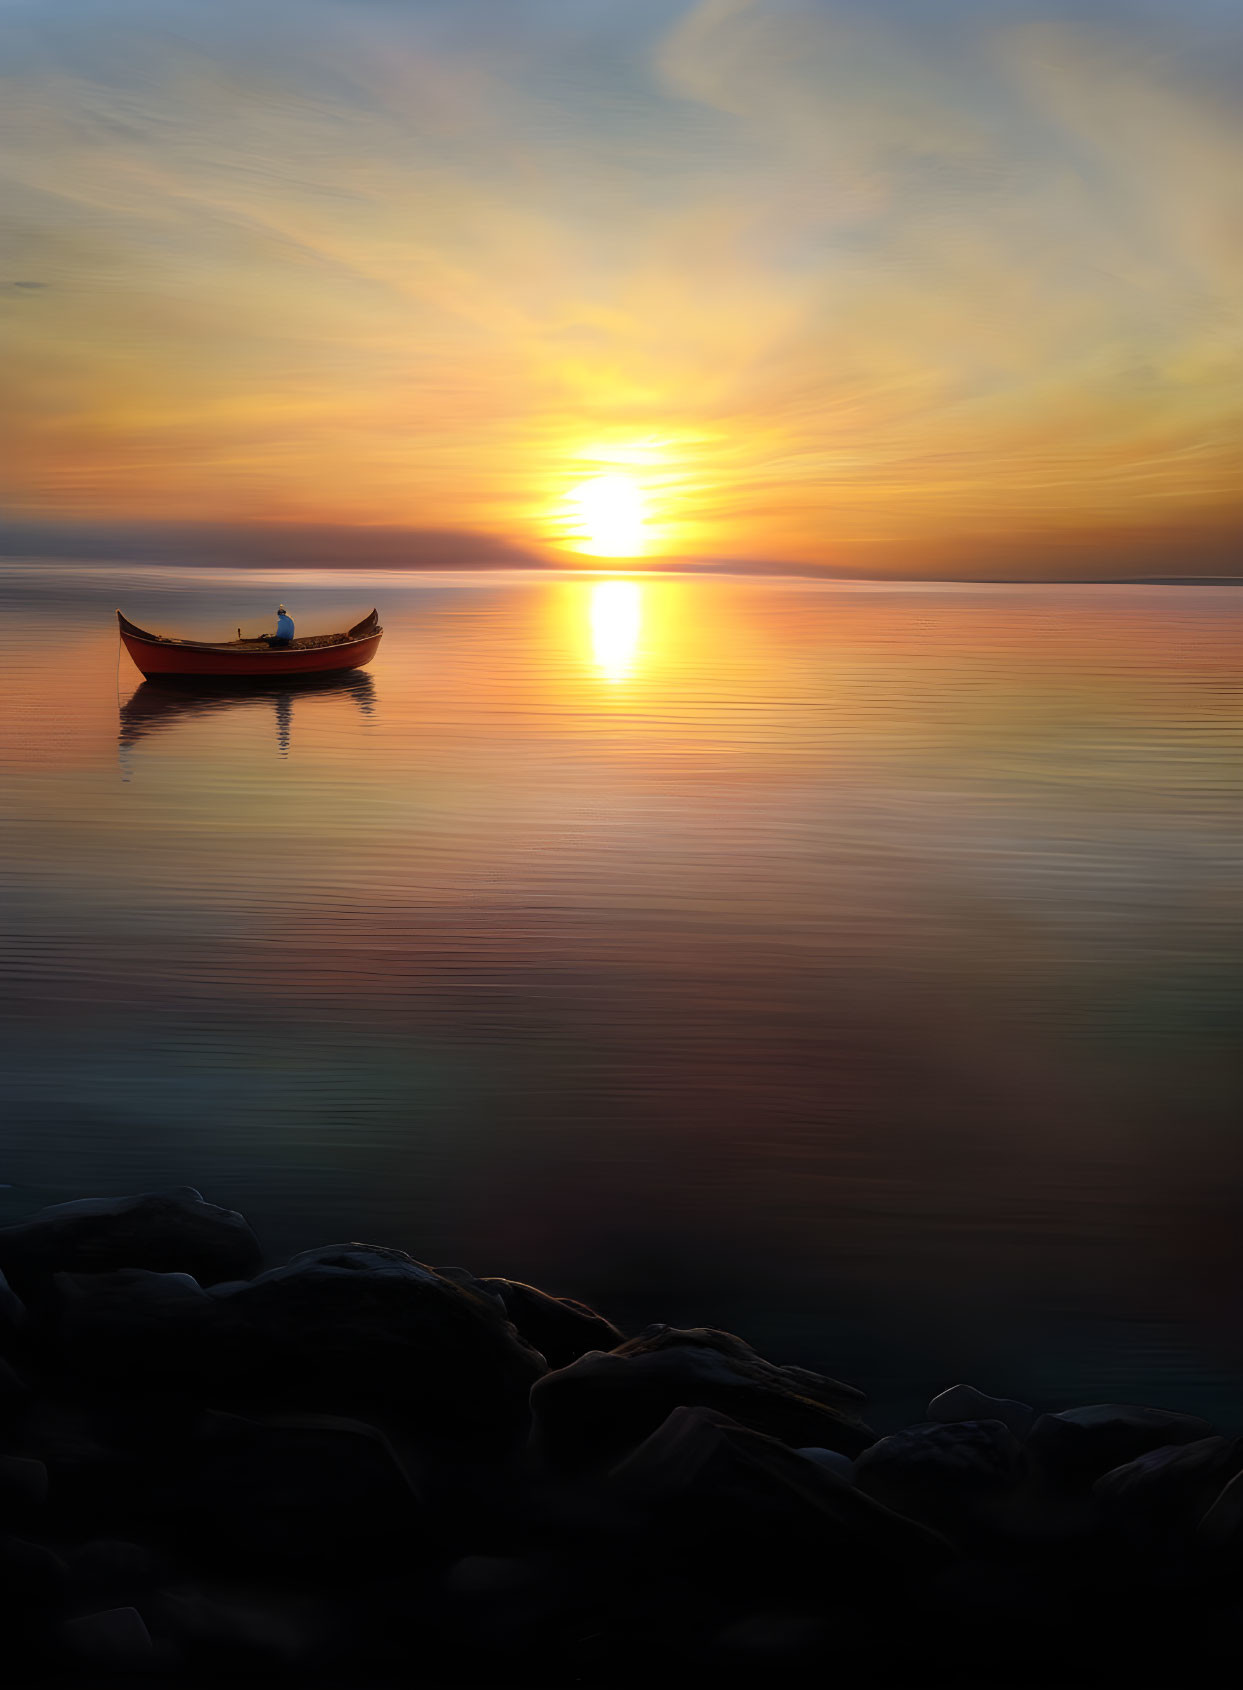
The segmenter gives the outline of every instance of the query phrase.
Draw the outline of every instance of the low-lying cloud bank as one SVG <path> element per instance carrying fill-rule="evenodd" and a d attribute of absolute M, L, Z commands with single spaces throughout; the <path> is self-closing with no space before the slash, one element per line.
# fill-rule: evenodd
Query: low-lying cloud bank
<path fill-rule="evenodd" d="M 1088 530 L 1029 536 L 976 536 L 917 549 L 899 544 L 836 546 L 832 560 L 820 565 L 782 557 L 656 557 L 627 561 L 537 550 L 491 535 L 463 530 L 333 524 L 243 523 L 54 524 L 0 520 L 0 558 L 172 564 L 184 566 L 374 568 L 417 570 L 580 567 L 589 570 L 780 574 L 889 580 L 1059 581 L 1243 579 L 1243 533 L 1232 527 L 1120 530 L 1105 536 Z"/>

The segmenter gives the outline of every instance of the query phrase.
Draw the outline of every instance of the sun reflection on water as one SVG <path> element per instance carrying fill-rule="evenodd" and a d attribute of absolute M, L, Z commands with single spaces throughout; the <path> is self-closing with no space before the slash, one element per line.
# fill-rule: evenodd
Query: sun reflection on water
<path fill-rule="evenodd" d="M 637 582 L 626 580 L 611 580 L 597 583 L 591 590 L 590 613 L 593 659 L 600 674 L 612 683 L 628 679 L 635 667 L 642 621 L 642 589 Z"/>

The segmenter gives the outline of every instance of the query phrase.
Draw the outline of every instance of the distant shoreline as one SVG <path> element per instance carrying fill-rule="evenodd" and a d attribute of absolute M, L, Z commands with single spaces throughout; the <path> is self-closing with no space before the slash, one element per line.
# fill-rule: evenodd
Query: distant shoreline
<path fill-rule="evenodd" d="M 685 576 L 809 581 L 827 585 L 874 587 L 1000 586 L 1011 587 L 1101 587 L 1106 586 L 1243 587 L 1243 574 L 1225 575 L 1040 576 L 1032 575 L 864 575 L 814 566 L 753 562 L 748 563 L 651 560 L 611 565 L 608 560 L 561 563 L 534 559 L 429 560 L 295 558 L 163 557 L 128 553 L 84 555 L 57 551 L 8 551 L 0 540 L 0 565 L 136 569 L 235 570 L 265 573 L 285 571 L 428 575 L 532 574 L 551 577 L 610 576 L 668 578 Z"/>

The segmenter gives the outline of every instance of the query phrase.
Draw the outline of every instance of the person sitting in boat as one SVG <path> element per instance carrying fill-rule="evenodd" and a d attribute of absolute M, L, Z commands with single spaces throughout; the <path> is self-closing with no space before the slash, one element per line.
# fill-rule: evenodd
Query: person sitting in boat
<path fill-rule="evenodd" d="M 273 648 L 290 646 L 295 636 L 294 622 L 287 612 L 285 607 L 282 603 L 278 608 L 278 616 L 275 635 L 268 637 L 267 643 Z"/>

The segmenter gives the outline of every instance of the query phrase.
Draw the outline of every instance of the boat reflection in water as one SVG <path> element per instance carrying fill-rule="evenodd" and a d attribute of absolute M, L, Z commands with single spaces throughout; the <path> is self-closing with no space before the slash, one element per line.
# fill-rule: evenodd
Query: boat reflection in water
<path fill-rule="evenodd" d="M 295 699 L 300 710 L 313 708 L 316 700 L 345 698 L 354 702 L 363 716 L 372 716 L 376 703 L 375 679 L 362 669 L 304 678 L 295 682 L 220 684 L 194 686 L 144 681 L 119 709 L 118 748 L 122 757 L 141 741 L 168 728 L 242 708 L 273 710 L 278 754 L 283 757 L 289 754 Z"/>

